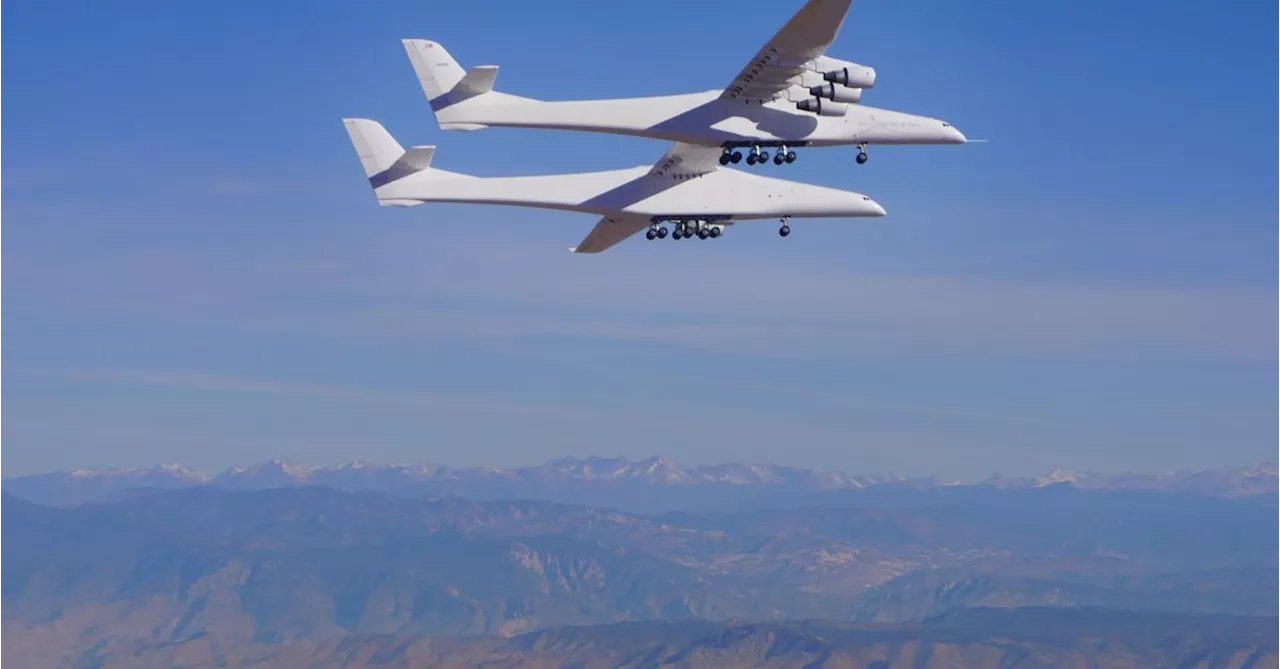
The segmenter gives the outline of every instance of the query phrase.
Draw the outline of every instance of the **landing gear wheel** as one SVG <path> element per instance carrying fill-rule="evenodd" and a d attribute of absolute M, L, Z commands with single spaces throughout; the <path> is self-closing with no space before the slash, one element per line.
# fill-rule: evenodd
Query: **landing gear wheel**
<path fill-rule="evenodd" d="M 757 163 L 758 157 L 756 154 L 752 153 L 747 155 L 746 160 L 748 165 L 753 165 Z"/>
<path fill-rule="evenodd" d="M 680 229 L 676 229 L 672 234 L 672 239 L 677 240 L 682 239 L 683 235 Z"/>
<path fill-rule="evenodd" d="M 707 239 L 709 234 L 708 230 L 704 227 L 699 229 L 696 234 L 701 239 Z"/>
<path fill-rule="evenodd" d="M 758 162 L 763 163 L 769 161 L 769 153 L 766 151 L 761 151 L 757 160 Z"/>
<path fill-rule="evenodd" d="M 646 238 L 649 240 L 654 240 L 658 236 L 656 230 L 651 227 L 646 233 Z"/>
<path fill-rule="evenodd" d="M 731 158 L 731 163 L 735 164 L 739 163 L 743 158 L 743 154 L 738 151 L 733 151 Z"/>
<path fill-rule="evenodd" d="M 786 237 L 790 232 L 790 227 L 784 224 L 780 227 L 779 232 L 780 237 Z"/>
<path fill-rule="evenodd" d="M 786 161 L 786 157 L 781 151 L 774 156 L 773 161 L 775 165 L 782 165 Z"/>
<path fill-rule="evenodd" d="M 718 238 L 722 233 L 722 229 L 719 227 L 712 227 L 709 231 L 710 237 L 714 238 Z"/>
<path fill-rule="evenodd" d="M 732 160 L 730 152 L 722 153 L 722 154 L 719 158 L 719 164 L 722 166 L 728 165 Z"/>
<path fill-rule="evenodd" d="M 868 159 L 868 154 L 865 152 L 859 152 L 856 157 L 856 162 L 859 164 L 865 164 Z"/>
<path fill-rule="evenodd" d="M 797 154 L 793 151 L 788 151 L 786 155 L 785 161 L 789 164 L 794 162 L 797 158 Z"/>
<path fill-rule="evenodd" d="M 657 233 L 658 238 L 666 238 L 668 235 L 668 229 L 665 226 L 658 228 Z"/>

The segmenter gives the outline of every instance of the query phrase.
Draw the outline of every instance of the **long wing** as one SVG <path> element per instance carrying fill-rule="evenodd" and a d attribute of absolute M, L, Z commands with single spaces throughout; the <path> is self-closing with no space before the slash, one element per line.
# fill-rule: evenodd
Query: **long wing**
<path fill-rule="evenodd" d="M 619 215 L 606 215 L 598 222 L 578 246 L 569 250 L 575 253 L 597 253 L 613 246 L 634 234 L 647 228 L 651 223 L 649 217 L 636 214 L 621 214 Z"/>
<path fill-rule="evenodd" d="M 853 0 L 808 0 L 804 6 L 760 49 L 752 60 L 722 93 L 721 98 L 758 102 L 774 99 L 785 92 L 792 83 L 792 79 L 804 73 L 808 62 L 823 55 L 835 39 Z"/>

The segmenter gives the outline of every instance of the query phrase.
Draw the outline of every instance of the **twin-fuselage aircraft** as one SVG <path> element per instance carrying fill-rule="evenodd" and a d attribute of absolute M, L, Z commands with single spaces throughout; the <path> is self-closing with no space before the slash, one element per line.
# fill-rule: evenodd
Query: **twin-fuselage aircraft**
<path fill-rule="evenodd" d="M 403 39 L 412 67 L 441 129 L 473 131 L 495 126 L 608 133 L 666 140 L 674 143 L 656 164 L 599 172 L 521 177 L 481 178 L 432 168 L 435 146 L 402 147 L 379 123 L 366 119 L 345 119 L 345 124 L 380 204 L 409 207 L 428 202 L 465 202 L 559 209 L 597 214 L 601 219 L 573 252 L 597 253 L 646 228 L 647 239 L 666 238 L 670 222 L 672 238 L 716 238 L 737 220 L 780 218 L 779 235 L 788 235 L 790 217 L 883 217 L 885 209 L 865 195 L 727 168 L 745 159 L 749 165 L 788 164 L 797 160 L 796 148 L 855 145 L 858 164 L 866 163 L 870 144 L 959 144 L 968 141 L 958 129 L 939 119 L 861 105 L 863 91 L 875 87 L 875 69 L 826 56 L 850 7 L 851 0 L 808 0 L 723 90 L 653 97 L 546 102 L 494 90 L 498 66 L 477 66 L 465 71 L 440 43 L 418 39 Z"/>

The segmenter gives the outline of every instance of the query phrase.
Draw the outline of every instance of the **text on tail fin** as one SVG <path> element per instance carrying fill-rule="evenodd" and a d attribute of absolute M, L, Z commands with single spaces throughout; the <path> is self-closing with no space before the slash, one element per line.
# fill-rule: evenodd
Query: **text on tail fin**
<path fill-rule="evenodd" d="M 402 40 L 421 86 L 429 100 L 434 100 L 444 95 L 454 88 L 464 78 L 465 71 L 441 44 L 427 40 L 413 39 Z"/>

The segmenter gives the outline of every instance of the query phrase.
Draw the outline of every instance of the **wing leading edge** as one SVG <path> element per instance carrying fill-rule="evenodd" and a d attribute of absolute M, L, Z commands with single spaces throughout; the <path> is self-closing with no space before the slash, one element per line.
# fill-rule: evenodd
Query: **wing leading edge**
<path fill-rule="evenodd" d="M 647 216 L 636 214 L 611 214 L 601 218 L 579 245 L 569 250 L 575 253 L 596 253 L 606 250 L 641 230 L 645 229 L 652 223 Z"/>
<path fill-rule="evenodd" d="M 793 85 L 793 79 L 800 76 L 806 71 L 808 63 L 823 55 L 834 41 L 848 13 L 852 0 L 808 0 L 804 6 L 762 47 L 751 61 L 726 88 L 720 98 L 759 102 L 775 99 Z"/>

